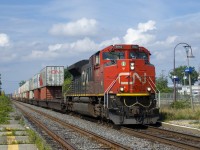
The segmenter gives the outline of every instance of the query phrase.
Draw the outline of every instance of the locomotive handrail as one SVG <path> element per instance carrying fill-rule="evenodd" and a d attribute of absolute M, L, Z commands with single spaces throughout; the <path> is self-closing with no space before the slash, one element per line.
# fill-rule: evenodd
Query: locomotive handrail
<path fill-rule="evenodd" d="M 157 95 L 157 92 L 155 91 L 158 91 L 158 105 L 160 108 L 160 92 L 153 81 L 152 80 L 150 76 L 149 78 L 151 82 L 155 87 L 157 89 L 153 89 Z M 150 86 L 152 86 L 150 83 L 149 81 Z"/>
<path fill-rule="evenodd" d="M 110 90 L 114 85 L 119 77 L 119 74 L 118 76 L 108 87 L 105 91 L 104 94 L 104 109 L 105 107 L 105 101 L 107 105 L 107 109 L 108 107 L 108 93 Z"/>
<path fill-rule="evenodd" d="M 156 94 L 156 90 L 157 89 L 153 88 L 152 83 L 149 82 L 149 79 L 148 82 L 151 87 Z M 150 78 L 150 77 L 149 76 L 149 78 Z M 150 80 L 151 82 L 151 79 Z"/>

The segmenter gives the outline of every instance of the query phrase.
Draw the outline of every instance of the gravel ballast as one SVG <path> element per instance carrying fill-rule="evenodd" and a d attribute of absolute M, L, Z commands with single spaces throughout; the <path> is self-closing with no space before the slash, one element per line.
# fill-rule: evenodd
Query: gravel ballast
<path fill-rule="evenodd" d="M 108 139 L 110 139 L 123 145 L 125 145 L 131 148 L 139 150 L 141 149 L 144 150 L 155 149 L 170 150 L 177 149 L 179 148 L 175 147 L 159 143 L 155 142 L 153 142 L 143 139 L 135 137 L 132 136 L 122 132 L 119 130 L 112 129 L 101 125 L 101 124 L 94 123 L 89 121 L 83 120 L 79 118 L 64 114 L 63 114 L 49 110 L 31 105 L 25 104 L 28 105 L 28 106 L 48 114 L 59 119 L 71 124 L 85 129 L 86 130 L 93 132 L 104 137 Z M 67 131 L 58 131 L 60 135 L 64 133 L 63 137 L 70 137 L 70 132 L 69 132 L 65 129 Z M 79 149 L 88 149 L 84 144 L 84 142 L 77 142 L 81 145 L 77 147 L 81 148 Z M 44 124 L 46 124 L 53 127 L 54 122 L 48 121 Z M 46 120 L 44 118 L 35 114 L 39 120 L 40 119 L 43 118 L 42 120 Z M 97 144 L 98 145 L 94 145 L 94 147 L 99 145 Z M 76 141 L 76 146 L 78 145 Z M 93 145 L 94 143 L 90 144 Z M 30 111 L 30 109 L 27 110 Z M 91 148 L 92 147 L 88 148 L 91 149 Z"/>

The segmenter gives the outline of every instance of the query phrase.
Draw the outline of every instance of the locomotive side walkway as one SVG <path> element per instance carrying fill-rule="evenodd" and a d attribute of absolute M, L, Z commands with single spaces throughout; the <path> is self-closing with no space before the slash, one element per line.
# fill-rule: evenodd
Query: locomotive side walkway
<path fill-rule="evenodd" d="M 20 124 L 19 117 L 16 112 L 13 112 L 11 114 L 10 112 L 10 117 L 9 124 L 0 125 L 0 150 L 37 150 L 37 149 L 36 145 L 31 143 L 29 139 L 28 134 L 26 131 L 26 128 L 22 125 Z M 13 110 L 15 111 L 15 109 Z"/>

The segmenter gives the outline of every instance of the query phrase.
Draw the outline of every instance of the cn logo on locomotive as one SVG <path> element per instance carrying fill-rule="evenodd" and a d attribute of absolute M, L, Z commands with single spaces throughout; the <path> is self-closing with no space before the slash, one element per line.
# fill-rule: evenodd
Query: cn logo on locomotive
<path fill-rule="evenodd" d="M 63 72 L 60 70 L 52 70 L 48 72 L 51 74 L 59 74 Z"/>

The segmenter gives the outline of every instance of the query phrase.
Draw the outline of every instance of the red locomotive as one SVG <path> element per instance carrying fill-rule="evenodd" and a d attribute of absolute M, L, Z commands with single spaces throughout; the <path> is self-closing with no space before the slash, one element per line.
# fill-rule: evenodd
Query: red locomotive
<path fill-rule="evenodd" d="M 64 79 L 64 66 L 48 66 L 43 69 L 19 88 L 15 95 L 15 98 L 25 101 L 25 102 L 40 106 L 63 111 L 73 111 L 84 115 L 91 116 L 112 121 L 115 124 L 155 124 L 159 117 L 159 109 L 157 108 L 157 104 L 155 84 L 155 67 L 150 62 L 150 52 L 146 49 L 137 45 L 111 45 L 98 52 L 91 56 L 89 60 L 82 60 L 68 67 L 68 71 L 72 74 L 73 80 L 68 86 L 68 90 L 63 92 L 64 98 L 62 100 L 62 86 Z"/>
<path fill-rule="evenodd" d="M 107 47 L 91 56 L 89 60 L 82 60 L 68 67 L 68 71 L 72 74 L 73 80 L 65 94 L 64 104 L 66 110 L 78 112 L 78 113 L 95 117 L 104 118 L 110 120 L 116 124 L 155 124 L 159 117 L 159 109 L 157 108 L 157 104 L 155 82 L 155 67 L 150 62 L 150 52 L 146 48 L 135 45 L 127 45 L 123 44 L 121 45 L 112 45 Z"/>

